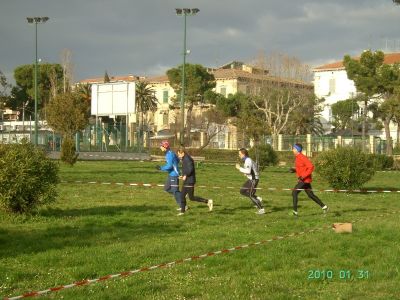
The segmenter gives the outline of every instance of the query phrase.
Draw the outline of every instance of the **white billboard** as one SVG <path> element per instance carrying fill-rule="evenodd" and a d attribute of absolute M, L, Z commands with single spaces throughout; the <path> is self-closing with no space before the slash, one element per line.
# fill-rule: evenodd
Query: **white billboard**
<path fill-rule="evenodd" d="M 135 113 L 135 82 L 118 82 L 114 83 L 92 84 L 91 105 L 91 114 L 98 116 L 125 115 Z"/>

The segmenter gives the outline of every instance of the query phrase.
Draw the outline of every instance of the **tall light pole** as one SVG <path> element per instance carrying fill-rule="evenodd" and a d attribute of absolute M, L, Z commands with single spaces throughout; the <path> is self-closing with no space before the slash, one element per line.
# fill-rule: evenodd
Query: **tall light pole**
<path fill-rule="evenodd" d="M 27 17 L 28 24 L 29 23 L 34 23 L 35 25 L 35 63 L 34 84 L 34 97 L 35 103 L 34 107 L 35 125 L 35 134 L 34 143 L 37 147 L 38 143 L 38 118 L 37 114 L 38 100 L 38 76 L 37 72 L 38 68 L 38 58 L 37 52 L 38 54 L 37 37 L 37 25 L 40 23 L 44 23 L 48 21 L 50 17 Z"/>
<path fill-rule="evenodd" d="M 180 103 L 181 107 L 181 121 L 180 140 L 180 144 L 184 145 L 184 120 L 185 122 L 184 113 L 184 107 L 185 85 L 185 68 L 187 51 L 186 46 L 186 16 L 194 15 L 201 11 L 197 8 L 176 8 L 176 14 L 179 16 L 183 16 L 184 18 L 184 29 L 183 50 L 183 59 L 182 74 L 181 95 Z"/>

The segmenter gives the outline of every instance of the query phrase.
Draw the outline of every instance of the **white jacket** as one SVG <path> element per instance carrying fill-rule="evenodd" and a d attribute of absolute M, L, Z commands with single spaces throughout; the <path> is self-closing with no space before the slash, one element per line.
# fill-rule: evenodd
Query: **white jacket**
<path fill-rule="evenodd" d="M 246 157 L 243 168 L 239 168 L 240 172 L 244 173 L 248 179 L 252 180 L 259 179 L 259 173 L 257 165 L 251 158 L 247 157 Z"/>

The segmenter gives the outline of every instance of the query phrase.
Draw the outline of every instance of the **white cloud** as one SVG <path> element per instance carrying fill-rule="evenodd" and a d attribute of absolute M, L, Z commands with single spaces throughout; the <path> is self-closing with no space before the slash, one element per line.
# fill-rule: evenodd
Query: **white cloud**
<path fill-rule="evenodd" d="M 64 48 L 72 49 L 76 71 L 75 78 L 80 79 L 87 77 L 102 76 L 107 68 L 113 75 L 130 73 L 141 75 L 140 72 L 155 75 L 180 64 L 183 39 L 183 19 L 175 15 L 174 7 L 197 7 L 201 10 L 198 15 L 187 18 L 187 39 L 188 47 L 191 51 L 188 61 L 210 66 L 219 65 L 233 59 L 245 60 L 255 56 L 262 49 L 268 54 L 273 51 L 287 54 L 298 57 L 304 61 L 322 64 L 342 58 L 344 54 L 355 55 L 365 48 L 384 48 L 386 37 L 391 41 L 400 39 L 399 23 L 400 17 L 400 7 L 393 5 L 391 0 L 298 0 L 285 3 L 279 0 L 222 0 L 214 1 L 176 0 L 172 1 L 156 0 L 137 1 L 125 0 L 106 1 L 102 0 L 69 0 L 66 4 L 60 1 L 48 0 L 25 1 L 15 0 L 2 3 L 0 13 L 0 34 L 1 38 L 0 59 L 0 69 L 9 77 L 17 66 L 31 62 L 34 54 L 34 31 L 25 21 L 27 11 L 32 15 L 46 15 L 50 17 L 49 23 L 39 27 L 39 56 L 54 62 L 59 61 L 59 53 Z"/>

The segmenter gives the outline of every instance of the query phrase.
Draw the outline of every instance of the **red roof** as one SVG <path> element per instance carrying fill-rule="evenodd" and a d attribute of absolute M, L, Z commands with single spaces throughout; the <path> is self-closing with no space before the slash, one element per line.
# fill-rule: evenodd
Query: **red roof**
<path fill-rule="evenodd" d="M 162 76 L 157 76 L 145 78 L 145 81 L 149 83 L 164 83 L 169 82 L 168 76 L 166 75 L 160 75 Z"/>
<path fill-rule="evenodd" d="M 138 80 L 139 78 L 138 76 L 132 75 L 127 75 L 125 76 L 111 76 L 110 78 L 110 82 L 124 81 L 129 82 L 133 82 Z M 104 83 L 104 76 L 102 77 L 85 79 L 80 81 L 79 83 Z"/>
<path fill-rule="evenodd" d="M 327 64 L 317 67 L 312 70 L 317 71 L 335 70 L 344 69 L 343 61 L 339 61 L 333 63 Z M 386 53 L 384 56 L 384 64 L 389 64 L 400 63 L 400 53 Z M 357 59 L 359 59 L 359 57 L 354 58 Z"/>
<path fill-rule="evenodd" d="M 276 82 L 296 84 L 298 84 L 306 86 L 312 86 L 312 84 L 311 83 L 302 81 L 289 79 L 281 78 L 274 76 L 259 74 L 255 74 L 247 72 L 243 70 L 233 69 L 217 69 L 212 72 L 209 72 L 214 75 L 215 79 L 237 79 L 241 78 L 242 79 L 265 80 Z"/>
<path fill-rule="evenodd" d="M 254 74 L 247 72 L 243 70 L 233 69 L 216 69 L 210 72 L 210 73 L 214 75 L 215 79 L 241 79 L 266 80 L 279 82 L 286 83 L 299 84 L 307 86 L 312 86 L 310 83 L 306 82 L 287 79 L 266 75 L 260 74 Z M 110 77 L 110 82 L 123 81 L 136 81 L 143 80 L 149 83 L 154 83 L 152 84 L 161 83 L 169 83 L 168 75 L 164 75 L 151 77 L 139 77 L 130 75 L 128 76 L 120 76 Z M 80 81 L 80 83 L 87 83 L 91 84 L 96 83 L 104 83 L 104 77 L 98 77 L 100 78 L 85 79 Z"/>

